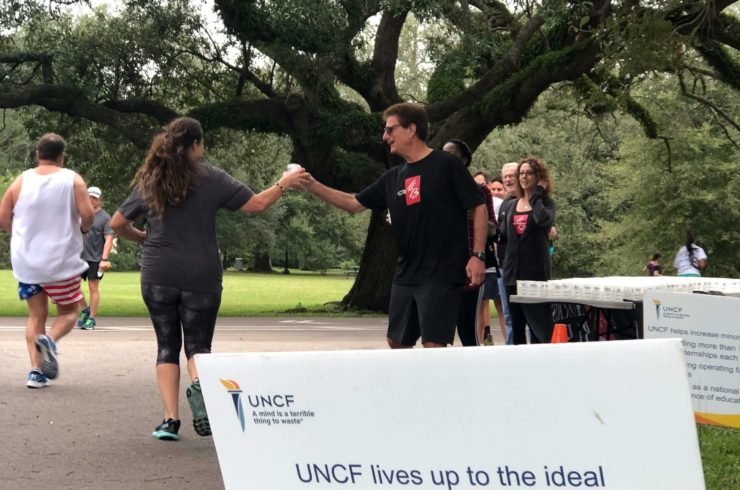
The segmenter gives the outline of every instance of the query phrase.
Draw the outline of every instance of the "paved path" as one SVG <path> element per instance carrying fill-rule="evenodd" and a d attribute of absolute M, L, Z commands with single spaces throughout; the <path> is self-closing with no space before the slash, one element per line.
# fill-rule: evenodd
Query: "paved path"
<path fill-rule="evenodd" d="M 25 387 L 28 360 L 23 333 L 25 318 L 0 318 L 0 427 L 3 431 L 0 447 L 0 488 L 5 489 L 186 489 L 218 489 L 223 487 L 212 438 L 196 436 L 190 424 L 189 411 L 184 394 L 186 383 L 183 378 L 181 390 L 181 440 L 169 443 L 156 440 L 149 435 L 161 419 L 161 407 L 154 374 L 156 347 L 153 333 L 146 318 L 101 318 L 95 331 L 74 331 L 60 342 L 60 376 L 48 389 L 32 390 Z M 387 348 L 385 342 L 386 318 L 223 318 L 219 320 L 213 346 L 215 352 L 290 351 Z M 500 332 L 495 332 L 497 344 L 501 344 Z"/>

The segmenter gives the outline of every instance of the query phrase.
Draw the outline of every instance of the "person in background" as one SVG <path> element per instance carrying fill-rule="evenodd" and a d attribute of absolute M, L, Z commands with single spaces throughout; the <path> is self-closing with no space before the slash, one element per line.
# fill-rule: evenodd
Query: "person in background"
<path fill-rule="evenodd" d="M 491 191 L 492 195 L 496 198 L 503 200 L 507 198 L 508 194 L 503 182 L 501 175 L 496 175 L 489 181 L 488 186 Z"/>
<path fill-rule="evenodd" d="M 509 296 L 517 294 L 517 280 L 546 281 L 550 279 L 550 254 L 548 241 L 550 230 L 555 221 L 556 205 L 550 196 L 553 185 L 548 169 L 544 161 L 535 157 L 528 157 L 521 160 L 518 165 L 517 198 L 509 203 L 505 224 L 502 228 L 506 239 L 506 252 L 504 266 L 504 280 Z M 514 344 L 527 344 L 526 329 L 527 320 L 521 305 L 517 303 L 510 303 Z M 531 311 L 541 309 L 550 320 L 537 324 L 530 323 L 530 327 L 539 342 L 549 342 L 552 334 L 552 324 L 549 303 L 539 305 L 529 305 Z"/>
<path fill-rule="evenodd" d="M 508 209 L 512 203 L 516 202 L 516 196 L 517 190 L 516 186 L 518 162 L 510 162 L 503 165 L 501 173 L 502 182 L 505 192 L 505 196 L 497 214 L 498 229 L 496 249 L 497 255 L 497 262 L 500 268 L 499 276 L 497 279 L 505 322 L 505 341 L 507 345 L 513 345 L 513 335 L 507 289 L 504 283 L 503 272 L 506 250 L 506 236 L 503 227 L 505 226 Z"/>
<path fill-rule="evenodd" d="M 686 237 L 686 244 L 680 248 L 674 260 L 674 267 L 676 268 L 678 276 L 693 277 L 700 277 L 702 270 L 706 267 L 707 261 L 707 255 L 703 248 L 697 245 L 697 236 L 693 231 L 689 230 Z"/>
<path fill-rule="evenodd" d="M 662 256 L 660 253 L 655 253 L 652 257 L 646 264 L 642 271 L 645 272 L 646 270 L 649 276 L 660 276 L 663 270 L 663 266 L 659 262 Z"/>
<path fill-rule="evenodd" d="M 121 238 L 132 240 L 143 245 L 141 264 L 141 293 L 150 315 L 157 340 L 156 376 L 164 411 L 163 422 L 154 429 L 152 436 L 161 440 L 178 440 L 181 422 L 179 416 L 180 356 L 184 339 L 187 368 L 191 381 L 186 393 L 193 415 L 193 429 L 201 436 L 211 435 L 211 430 L 194 359 L 195 354 L 210 353 L 222 292 L 222 269 L 216 237 L 216 214 L 221 208 L 246 214 L 260 212 L 270 208 L 289 188 L 301 188 L 311 177 L 302 169 L 284 173 L 274 185 L 257 194 L 222 170 L 206 162 L 202 126 L 196 119 L 181 117 L 172 121 L 154 138 L 143 165 L 137 171 L 131 193 L 112 218 L 111 227 Z M 139 217 L 147 217 L 146 232 L 135 228 L 131 222 Z"/>
<path fill-rule="evenodd" d="M 77 323 L 81 329 L 90 330 L 96 328 L 96 317 L 100 300 L 99 286 L 105 271 L 111 266 L 109 259 L 113 243 L 113 232 L 110 226 L 111 217 L 102 207 L 102 193 L 99 187 L 93 186 L 88 189 L 89 200 L 95 214 L 93 222 L 88 233 L 84 235 L 84 245 L 82 257 L 88 264 L 88 269 L 82 273 L 81 277 L 88 282 L 89 296 L 89 307 L 83 296 L 80 304 L 82 308 Z"/>
<path fill-rule="evenodd" d="M 491 201 L 494 214 L 489 221 L 492 227 L 486 242 L 486 276 L 478 314 L 479 318 L 478 323 L 479 329 L 478 338 L 483 340 L 484 345 L 493 345 L 493 338 L 490 327 L 490 305 L 489 300 L 493 301 L 497 314 L 500 330 L 505 341 L 507 337 L 506 324 L 498 282 L 500 275 L 500 266 L 496 259 L 497 222 L 495 218 L 498 214 L 503 200 L 501 196 L 506 194 L 499 176 L 498 187 L 492 185 L 487 180 L 486 174 L 482 172 L 475 172 L 474 179 L 481 185 L 485 185 L 490 191 L 490 195 L 486 197 Z M 498 196 L 494 195 L 494 189 L 498 191 Z"/>
<path fill-rule="evenodd" d="M 8 188 L 0 203 L 0 228 L 11 233 L 10 253 L 13 273 L 18 283 L 19 299 L 26 301 L 28 312 L 26 328 L 26 341 L 31 365 L 26 384 L 27 388 L 42 388 L 49 385 L 49 380 L 58 377 L 57 343 L 74 327 L 82 294 L 80 288 L 80 274 L 89 267 L 81 257 L 83 245 L 83 234 L 87 233 L 93 221 L 93 212 L 84 181 L 77 173 L 64 167 L 66 143 L 61 136 L 49 132 L 38 140 L 35 152 L 38 165 L 34 168 L 24 171 Z M 57 314 L 47 336 L 46 327 L 49 298 L 56 306 Z"/>
<path fill-rule="evenodd" d="M 474 346 L 486 343 L 486 338 L 489 345 L 493 343 L 488 319 L 482 320 L 478 314 L 481 297 L 480 293 L 484 293 L 478 285 L 467 284 L 463 290 L 458 310 L 457 327 L 458 335 L 463 346 Z M 495 213 L 491 193 L 486 184 L 486 175 L 480 171 L 473 174 L 474 181 L 478 184 L 480 192 L 484 195 L 488 217 L 489 230 L 495 230 Z M 466 143 L 458 139 L 451 139 L 444 143 L 442 150 L 455 155 L 468 169 L 472 161 L 472 152 Z M 470 254 L 473 252 L 474 215 L 468 210 L 468 234 L 466 243 Z M 488 277 L 488 261 L 495 258 L 486 254 L 486 277 Z M 485 279 L 483 284 L 485 290 Z M 486 333 L 485 328 L 487 328 L 487 338 Z"/>

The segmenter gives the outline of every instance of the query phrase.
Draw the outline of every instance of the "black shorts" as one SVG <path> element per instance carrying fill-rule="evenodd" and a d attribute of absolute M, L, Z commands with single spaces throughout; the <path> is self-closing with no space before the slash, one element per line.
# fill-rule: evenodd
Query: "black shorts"
<path fill-rule="evenodd" d="M 89 268 L 81 273 L 81 278 L 84 280 L 98 280 L 98 281 L 102 280 L 104 273 L 99 268 L 100 262 L 87 261 Z"/>
<path fill-rule="evenodd" d="M 443 344 L 452 344 L 454 340 L 460 298 L 463 287 L 461 284 L 435 283 L 409 286 L 409 285 L 392 284 L 389 312 L 389 323 L 387 337 L 405 346 L 413 346 L 421 336 L 422 342 L 433 342 Z"/>
<path fill-rule="evenodd" d="M 482 299 L 487 300 L 492 300 L 499 299 L 500 297 L 497 281 L 498 279 L 497 273 L 493 272 L 487 272 L 485 275 L 484 290 Z"/>

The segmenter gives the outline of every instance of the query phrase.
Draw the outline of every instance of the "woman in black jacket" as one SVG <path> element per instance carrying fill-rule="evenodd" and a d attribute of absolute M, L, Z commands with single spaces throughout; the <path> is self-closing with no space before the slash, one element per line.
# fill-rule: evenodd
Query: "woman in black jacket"
<path fill-rule="evenodd" d="M 518 178 L 516 182 L 517 198 L 505 202 L 509 207 L 506 213 L 506 222 L 501 231 L 506 235 L 506 251 L 504 265 L 504 281 L 509 296 L 517 294 L 517 280 L 546 281 L 550 279 L 551 270 L 548 234 L 555 221 L 556 205 L 549 195 L 552 191 L 552 181 L 544 161 L 535 157 L 527 157 L 518 163 Z M 510 302 L 510 309 L 514 344 L 525 344 L 527 320 L 520 304 Z M 530 326 L 537 339 L 542 342 L 549 342 L 553 327 L 551 319 L 546 321 L 530 322 Z M 538 306 L 532 305 L 532 313 L 542 313 L 542 318 L 549 318 L 549 304 L 543 304 Z"/>

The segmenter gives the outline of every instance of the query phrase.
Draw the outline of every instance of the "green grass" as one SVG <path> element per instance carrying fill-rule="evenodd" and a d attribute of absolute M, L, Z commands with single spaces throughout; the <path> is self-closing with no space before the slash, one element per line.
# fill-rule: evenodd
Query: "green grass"
<path fill-rule="evenodd" d="M 340 314 L 338 307 L 329 303 L 341 301 L 354 283 L 342 273 L 325 275 L 298 272 L 285 275 L 277 272 L 273 274 L 260 274 L 233 272 L 226 272 L 224 276 L 222 303 L 219 315 L 224 316 L 260 316 L 282 314 L 297 310 L 303 314 L 310 313 L 325 315 Z M 148 316 L 140 294 L 139 272 L 111 272 L 107 273 L 101 283 L 101 316 Z M 18 299 L 17 290 L 17 282 L 12 275 L 12 271 L 4 270 L 0 272 L 0 316 L 24 316 L 26 312 L 25 303 Z M 82 286 L 87 298 L 87 289 L 84 283 Z"/>
<path fill-rule="evenodd" d="M 707 490 L 714 490 L 740 489 L 740 430 L 732 430 L 706 426 L 698 426 L 699 439 Z"/>
<path fill-rule="evenodd" d="M 220 316 L 252 316 L 285 314 L 298 309 L 302 315 L 308 314 L 333 315 L 346 314 L 330 303 L 340 301 L 354 283 L 342 273 L 323 275 L 299 272 L 286 275 L 278 273 L 272 274 L 261 274 L 226 272 L 224 278 L 224 289 Z M 722 429 L 706 426 L 698 426 L 699 437 L 707 489 L 712 490 L 740 489 L 740 431 Z M 109 272 L 101 284 L 102 305 L 101 314 L 105 316 L 137 316 L 146 317 L 147 313 L 140 296 L 138 272 Z M 0 271 L 0 316 L 26 316 L 25 303 L 18 300 L 16 283 L 11 271 Z"/>

